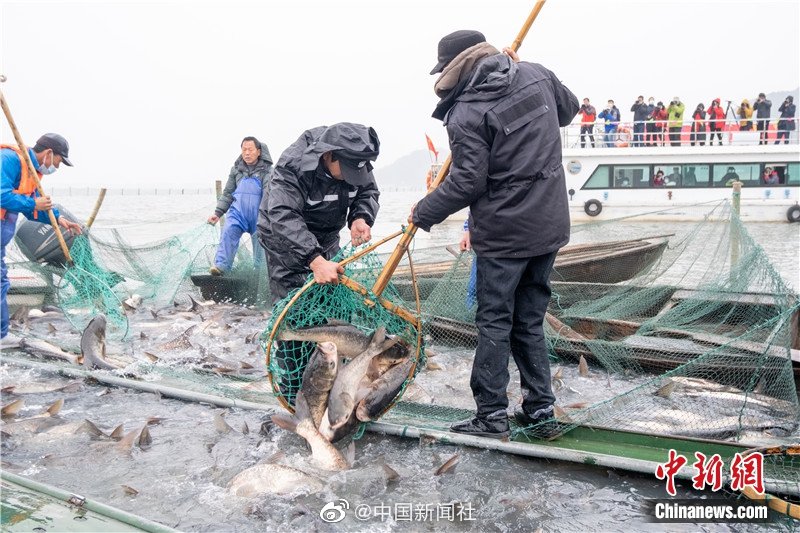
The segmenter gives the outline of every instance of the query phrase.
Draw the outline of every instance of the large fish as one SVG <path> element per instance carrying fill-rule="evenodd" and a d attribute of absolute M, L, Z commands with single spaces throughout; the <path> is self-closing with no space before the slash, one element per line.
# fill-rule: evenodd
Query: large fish
<path fill-rule="evenodd" d="M 309 360 L 304 370 L 301 388 L 297 395 L 295 403 L 297 419 L 308 417 L 312 419 L 314 427 L 318 428 L 327 407 L 329 395 L 337 374 L 339 357 L 336 345 L 331 342 L 319 343 Z"/>
<path fill-rule="evenodd" d="M 367 349 L 371 339 L 358 328 L 349 324 L 338 323 L 324 325 L 305 328 L 295 330 L 285 329 L 278 334 L 276 338 L 283 341 L 321 342 L 333 342 L 336 346 L 340 357 L 352 359 Z"/>
<path fill-rule="evenodd" d="M 356 415 L 358 419 L 363 422 L 375 420 L 397 395 L 400 391 L 408 376 L 414 363 L 410 358 L 402 363 L 394 366 L 388 370 L 380 377 L 371 383 L 367 395 L 359 403 L 356 409 Z"/>
<path fill-rule="evenodd" d="M 326 470 L 337 471 L 349 469 L 349 465 L 347 461 L 338 449 L 333 446 L 329 440 L 322 436 L 317 427 L 315 427 L 311 418 L 307 416 L 299 420 L 294 417 L 288 417 L 284 415 L 274 415 L 271 420 L 280 427 L 296 433 L 305 439 L 308 443 L 312 450 L 312 456 L 316 463 L 322 468 Z"/>
<path fill-rule="evenodd" d="M 351 414 L 346 423 L 334 429 L 330 425 L 327 410 L 325 411 L 319 430 L 321 435 L 326 439 L 332 443 L 336 443 L 353 434 L 357 429 L 360 422 L 356 416 L 355 411 Z"/>
<path fill-rule="evenodd" d="M 410 346 L 404 341 L 400 339 L 397 343 L 374 357 L 370 363 L 366 374 L 370 382 L 374 381 L 383 375 L 392 367 L 404 361 L 408 360 L 410 351 Z"/>
<path fill-rule="evenodd" d="M 347 422 L 356 407 L 359 390 L 365 378 L 372 359 L 378 354 L 386 350 L 398 342 L 397 338 L 386 339 L 385 328 L 379 327 L 375 332 L 367 348 L 341 369 L 339 371 L 331 391 L 328 404 L 328 415 L 331 428 L 335 429 Z"/>
<path fill-rule="evenodd" d="M 77 364 L 79 357 L 71 353 L 66 352 L 60 348 L 45 341 L 37 339 L 27 338 L 20 339 L 20 349 L 36 357 L 66 361 L 72 364 Z"/>
<path fill-rule="evenodd" d="M 89 323 L 84 330 L 80 341 L 81 353 L 80 360 L 81 364 L 90 368 L 95 368 L 107 370 L 119 368 L 106 360 L 106 346 L 105 342 L 106 322 L 106 317 L 102 314 L 98 314 Z"/>
<path fill-rule="evenodd" d="M 265 494 L 273 494 L 282 495 L 300 491 L 311 492 L 320 492 L 323 488 L 323 483 L 318 479 L 297 469 L 287 466 L 278 464 L 260 463 L 241 472 L 232 478 L 228 485 L 229 490 L 235 495 L 243 497 L 254 497 Z"/>

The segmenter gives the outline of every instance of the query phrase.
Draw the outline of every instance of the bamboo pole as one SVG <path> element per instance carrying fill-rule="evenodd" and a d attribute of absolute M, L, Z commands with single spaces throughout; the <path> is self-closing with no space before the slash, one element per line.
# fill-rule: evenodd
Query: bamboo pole
<path fill-rule="evenodd" d="M 376 295 L 380 296 L 388 284 L 395 270 L 409 246 L 416 232 L 417 228 L 412 222 L 407 228 L 405 233 L 399 242 L 372 288 L 372 292 Z M 532 25 L 542 8 L 546 0 L 538 0 L 519 32 L 516 38 L 510 47 L 515 52 L 518 50 Z M 449 172 L 452 161 L 452 153 L 446 159 L 427 192 L 428 195 L 441 184 Z"/>
<path fill-rule="evenodd" d="M 18 130 L 6 100 L 0 89 L 0 104 L 19 148 L 21 150 L 22 156 L 30 174 L 33 178 L 40 196 L 44 197 L 46 195 L 39 179 L 38 174 L 31 160 L 27 149 Z M 55 217 L 51 209 L 47 209 L 47 213 L 51 224 L 56 235 L 65 258 L 68 264 L 72 265 L 72 259 L 68 247 Z M 5 76 L 0 76 L 0 83 L 7 81 Z"/>
<path fill-rule="evenodd" d="M 731 249 L 730 272 L 731 277 L 735 277 L 735 270 L 739 262 L 740 248 L 740 234 L 739 229 L 741 205 L 741 196 L 742 182 L 736 179 L 733 183 L 732 203 L 733 211 L 730 219 L 731 229 L 730 227 L 731 242 L 730 249 Z"/>
<path fill-rule="evenodd" d="M 106 194 L 107 188 L 101 188 L 98 197 L 96 201 L 92 212 L 85 225 L 87 229 L 90 228 L 95 220 L 101 206 L 104 200 Z"/>
<path fill-rule="evenodd" d="M 220 180 L 216 180 L 215 183 L 215 188 L 217 202 L 219 200 L 222 194 L 222 181 Z M 224 227 L 224 214 L 219 217 L 219 220 L 220 228 Z"/>

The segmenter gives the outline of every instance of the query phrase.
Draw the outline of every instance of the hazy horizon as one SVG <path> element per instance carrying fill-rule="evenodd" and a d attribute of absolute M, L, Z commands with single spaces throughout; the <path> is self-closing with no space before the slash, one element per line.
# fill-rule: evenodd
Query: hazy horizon
<path fill-rule="evenodd" d="M 425 146 L 426 132 L 442 153 L 447 151 L 446 131 L 429 115 L 437 101 L 428 72 L 436 61 L 436 42 L 446 33 L 463 28 L 480 29 L 497 48 L 510 44 L 535 2 L 514 0 L 498 6 L 475 1 L 343 2 L 268 3 L 231 2 L 11 1 L 0 2 L 0 71 L 9 77 L 2 87 L 25 141 L 31 145 L 42 132 L 55 131 L 68 137 L 75 168 L 63 168 L 46 182 L 52 187 L 212 187 L 214 180 L 226 178 L 243 136 L 252 135 L 267 143 L 274 159 L 306 129 L 345 120 L 374 126 L 382 139 L 378 170 Z M 628 119 L 631 104 L 639 94 L 666 101 L 678 94 L 689 108 L 716 97 L 738 101 L 762 92 L 791 91 L 800 86 L 800 3 L 789 0 L 758 2 L 689 1 L 640 3 L 630 0 L 606 3 L 548 0 L 519 52 L 522 58 L 548 66 L 580 98 L 588 96 L 598 108 L 611 97 Z M 0 140 L 14 143 L 4 120 Z M 758 37 L 761 27 L 767 28 L 768 39 Z"/>

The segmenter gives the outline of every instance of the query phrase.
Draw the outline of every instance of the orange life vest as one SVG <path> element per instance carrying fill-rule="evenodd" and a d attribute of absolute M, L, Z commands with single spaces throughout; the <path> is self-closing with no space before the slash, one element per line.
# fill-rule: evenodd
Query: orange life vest
<path fill-rule="evenodd" d="M 12 145 L 0 144 L 0 149 L 10 149 L 14 151 L 20 159 L 21 171 L 21 177 L 19 185 L 12 193 L 33 197 L 37 189 L 35 180 L 31 175 L 22 153 L 18 146 Z M 0 219 L 5 220 L 6 218 L 6 209 L 0 208 Z M 36 220 L 38 217 L 38 211 L 34 209 L 33 214 Z M 38 175 L 41 179 L 41 174 Z"/>

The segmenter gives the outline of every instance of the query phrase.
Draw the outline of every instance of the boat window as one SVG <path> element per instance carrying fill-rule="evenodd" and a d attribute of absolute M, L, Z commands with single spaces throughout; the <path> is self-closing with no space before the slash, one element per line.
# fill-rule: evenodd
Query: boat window
<path fill-rule="evenodd" d="M 787 184 L 788 163 L 783 162 L 776 163 L 764 163 L 764 171 L 762 171 L 760 184 L 763 186 L 770 186 L 783 185 Z"/>
<path fill-rule="evenodd" d="M 684 169 L 679 165 L 656 165 L 653 169 L 653 175 L 650 181 L 650 186 L 655 187 L 680 187 L 683 185 L 684 177 Z M 659 175 L 659 170 L 663 174 Z"/>
<path fill-rule="evenodd" d="M 581 189 L 606 189 L 610 188 L 610 167 L 607 165 L 599 165 Z"/>
<path fill-rule="evenodd" d="M 650 169 L 649 165 L 625 166 L 614 166 L 614 188 L 635 188 L 648 187 L 650 183 L 650 177 L 649 175 Z"/>
<path fill-rule="evenodd" d="M 786 184 L 795 185 L 800 185 L 800 163 L 789 163 L 786 167 L 785 176 L 786 180 L 785 181 Z"/>
<path fill-rule="evenodd" d="M 683 165 L 682 169 L 683 173 L 683 178 L 682 187 L 710 187 L 710 165 L 698 165 L 693 164 L 689 165 Z"/>
<path fill-rule="evenodd" d="M 731 186 L 732 182 L 737 179 L 743 182 L 743 186 L 758 186 L 760 175 L 760 165 L 756 164 L 726 164 L 714 164 L 713 169 L 714 187 L 721 187 Z"/>

